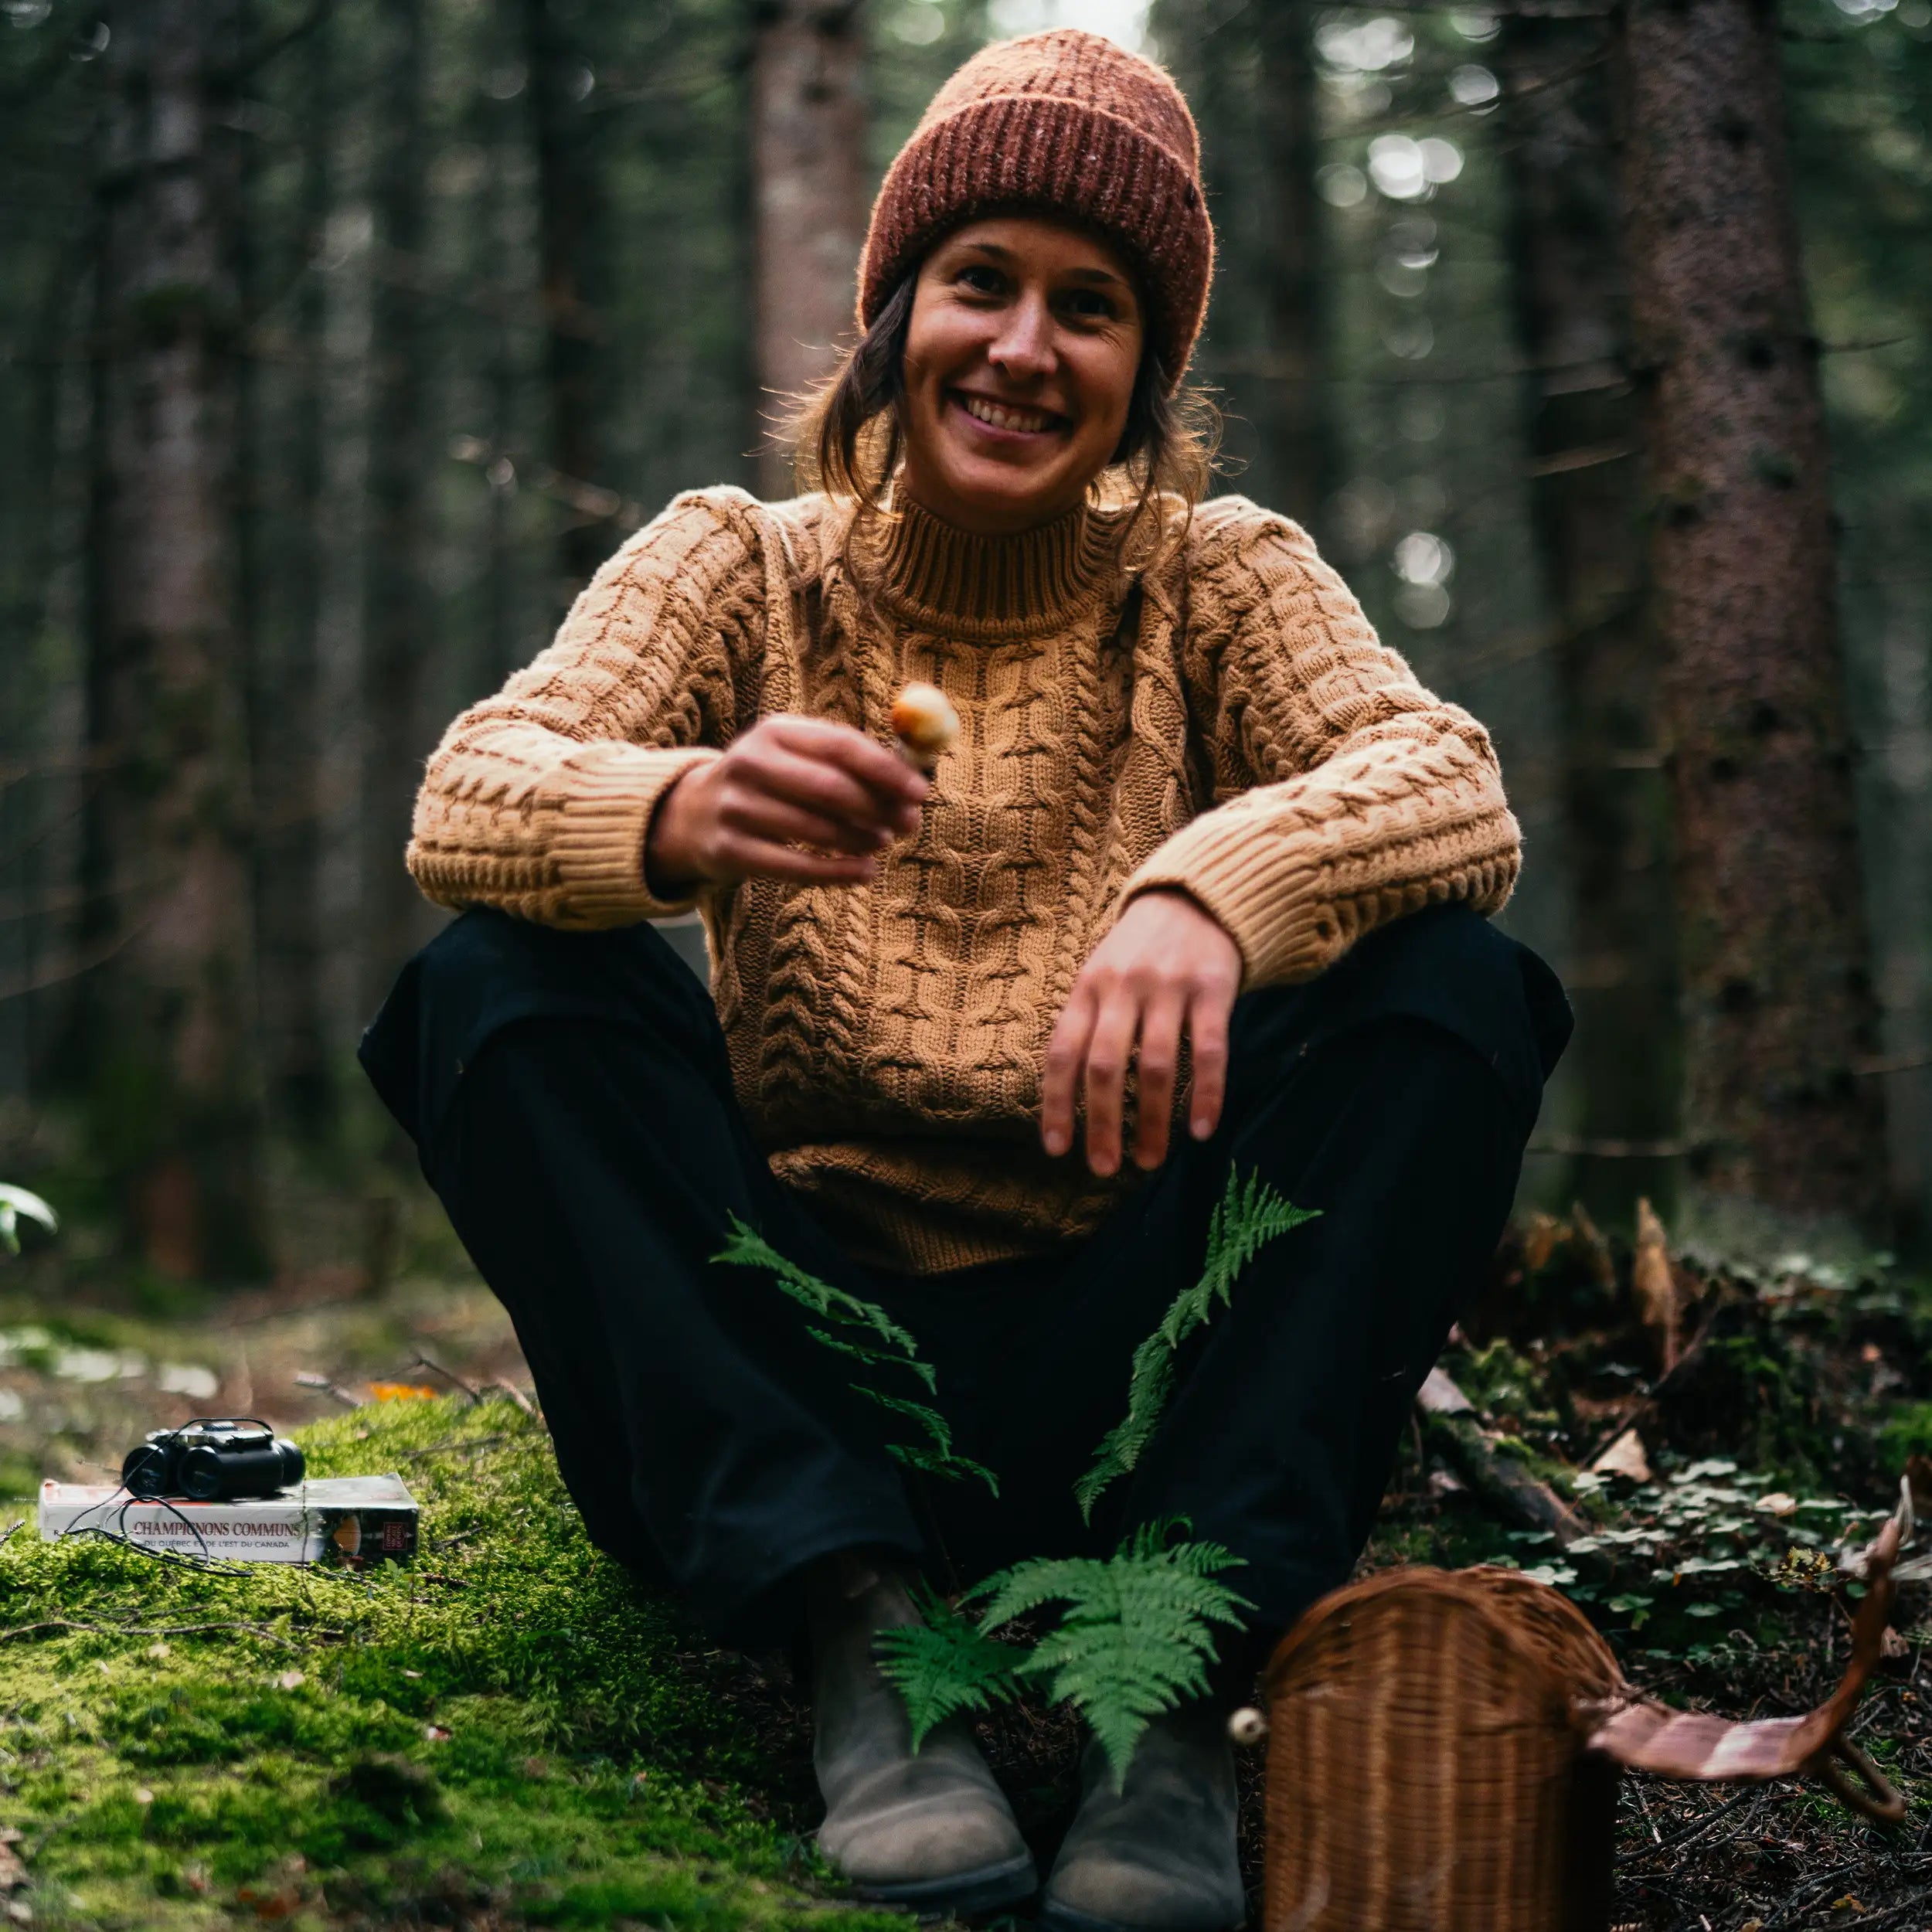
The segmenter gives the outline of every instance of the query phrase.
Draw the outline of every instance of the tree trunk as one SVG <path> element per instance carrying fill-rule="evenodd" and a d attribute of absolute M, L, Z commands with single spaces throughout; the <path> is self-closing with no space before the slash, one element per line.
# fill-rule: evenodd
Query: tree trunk
<path fill-rule="evenodd" d="M 1886 1158 L 1879 1097 L 1854 1069 L 1874 1049 L 1876 1014 L 1862 901 L 1849 742 L 1836 619 L 1827 447 L 1791 194 L 1776 11 L 1757 0 L 1630 0 L 1621 26 L 1621 71 L 1628 102 L 1624 179 L 1634 334 L 1645 386 L 1655 593 L 1675 832 L 1690 1175 L 1706 1216 L 1743 1205 L 1876 1227 L 1884 1202 Z"/>
<path fill-rule="evenodd" d="M 332 1087 L 325 995 L 325 952 L 321 906 L 321 842 L 320 634 L 324 559 L 327 282 L 321 263 L 333 196 L 336 95 L 332 22 L 325 18 L 308 36 L 299 97 L 301 162 L 297 214 L 304 264 L 295 305 L 295 342 L 286 452 L 286 541 L 278 573 L 286 588 L 274 634 L 281 645 L 267 664 L 259 716 L 257 906 L 261 943 L 266 1071 L 276 1117 L 305 1141 L 321 1139 L 332 1120 Z"/>
<path fill-rule="evenodd" d="M 760 453 L 759 487 L 768 498 L 792 493 L 791 454 L 773 431 L 791 400 L 823 379 L 835 364 L 837 343 L 853 330 L 854 275 L 865 233 L 868 172 L 860 0 L 760 0 L 754 24 L 751 95 L 758 384 L 764 394 L 767 437 Z"/>
<path fill-rule="evenodd" d="M 131 1233 L 151 1267 L 171 1278 L 241 1274 L 259 1265 L 258 1112 L 250 1077 L 253 978 L 248 885 L 250 799 L 243 712 L 243 667 L 234 608 L 237 320 L 229 236 L 235 218 L 233 149 L 221 129 L 220 63 L 232 54 L 232 13 L 215 0 L 128 0 L 108 9 L 104 151 L 99 182 L 99 319 L 95 342 L 88 726 L 94 779 L 87 832 L 90 949 L 106 957 L 89 981 L 83 1036 L 97 1130 Z"/>
<path fill-rule="evenodd" d="M 1341 480 L 1329 372 L 1328 294 L 1332 279 L 1324 242 L 1325 228 L 1315 180 L 1320 161 L 1318 128 L 1318 86 L 1309 0 L 1277 0 L 1254 13 L 1260 56 L 1260 123 L 1272 208 L 1262 262 L 1274 377 L 1264 389 L 1269 399 L 1263 430 L 1270 445 L 1271 505 L 1319 536 L 1321 512 Z"/>
<path fill-rule="evenodd" d="M 1679 1079 L 1673 923 L 1668 899 L 1668 801 L 1658 763 L 1657 645 L 1648 621 L 1638 407 L 1631 380 L 1608 77 L 1590 60 L 1603 42 L 1600 22 L 1518 18 L 1506 23 L 1498 53 L 1505 85 L 1512 255 L 1533 454 L 1532 512 L 1552 617 L 1558 630 L 1563 797 L 1575 938 L 1566 981 L 1579 1018 L 1569 1064 L 1581 1097 L 1580 1134 L 1590 1141 L 1666 1143 L 1676 1132 Z M 1639 1197 L 1671 1203 L 1675 1163 L 1662 1157 L 1596 1158 L 1580 1156 L 1573 1189 L 1607 1226 L 1628 1226 Z"/>
<path fill-rule="evenodd" d="M 426 271 L 425 0 L 393 0 L 384 11 L 389 30 L 379 70 L 384 77 L 373 188 L 376 290 L 372 304 L 365 641 L 364 902 L 369 913 L 364 1004 L 372 1011 L 399 967 L 434 923 L 403 867 L 415 793 L 434 727 L 426 716 L 425 682 L 436 614 L 428 583 L 427 470 L 429 336 L 420 283 Z"/>
<path fill-rule="evenodd" d="M 567 478 L 600 488 L 606 481 L 600 427 L 607 401 L 602 379 L 612 281 L 613 247 L 597 118 L 591 112 L 596 75 L 585 55 L 582 8 L 566 9 L 556 0 L 524 0 L 525 49 L 537 166 L 540 304 L 545 324 L 544 372 L 549 403 L 552 464 Z M 614 546 L 609 521 L 572 511 L 560 536 L 556 604 L 566 607 Z"/>

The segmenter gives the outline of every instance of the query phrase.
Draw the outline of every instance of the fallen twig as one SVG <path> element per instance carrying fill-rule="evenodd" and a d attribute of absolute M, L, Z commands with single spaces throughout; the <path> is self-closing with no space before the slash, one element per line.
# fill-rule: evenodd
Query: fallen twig
<path fill-rule="evenodd" d="M 466 1394 L 473 1404 L 480 1404 L 483 1400 L 482 1394 L 474 1386 L 442 1366 L 418 1349 L 413 1357 L 414 1363 L 442 1377 Z"/>
<path fill-rule="evenodd" d="M 1432 1369 L 1416 1399 L 1427 1442 L 1443 1456 L 1477 1498 L 1495 1512 L 1515 1525 L 1551 1534 L 1560 1548 L 1587 1533 L 1587 1525 L 1554 1491 L 1500 1446 L 1478 1422 L 1474 1406 L 1448 1375 L 1438 1367 Z"/>
<path fill-rule="evenodd" d="M 363 1406 L 362 1400 L 325 1376 L 312 1372 L 297 1372 L 293 1379 L 297 1386 L 328 1394 L 352 1408 Z"/>
<path fill-rule="evenodd" d="M 508 1439 L 503 1434 L 495 1434 L 468 1439 L 448 1437 L 421 1448 L 398 1451 L 399 1459 L 420 1459 L 441 1453 L 466 1452 L 502 1444 Z"/>
<path fill-rule="evenodd" d="M 53 1630 L 111 1636 L 164 1636 L 222 1631 L 243 1631 L 292 1649 L 301 1648 L 292 1640 L 262 1626 L 245 1622 L 212 1622 L 171 1626 L 146 1626 L 103 1624 L 64 1619 L 53 1619 L 0 1631 L 0 1643 Z"/>
<path fill-rule="evenodd" d="M 16 1519 L 7 1527 L 3 1533 L 0 1533 L 0 1549 L 3 1549 L 24 1524 L 26 1519 L 23 1517 Z"/>
<path fill-rule="evenodd" d="M 488 1386 L 505 1394 L 527 1417 L 540 1423 L 543 1418 L 534 1404 L 517 1386 L 506 1378 L 497 1377 Z"/>

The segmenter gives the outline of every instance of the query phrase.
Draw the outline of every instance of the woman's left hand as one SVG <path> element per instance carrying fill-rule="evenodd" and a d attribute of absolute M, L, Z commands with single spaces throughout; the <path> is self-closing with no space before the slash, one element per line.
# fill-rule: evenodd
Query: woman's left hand
<path fill-rule="evenodd" d="M 1145 1170 L 1165 1158 L 1181 1042 L 1185 1032 L 1192 1057 L 1189 1128 L 1197 1140 L 1210 1136 L 1219 1121 L 1226 1086 L 1230 1018 L 1244 968 L 1240 951 L 1224 927 L 1183 893 L 1158 889 L 1136 898 L 1085 963 L 1048 1045 L 1043 1082 L 1042 1133 L 1047 1153 L 1059 1156 L 1073 1145 L 1077 1097 L 1084 1087 L 1087 1162 L 1095 1175 L 1111 1175 L 1120 1166 L 1125 1082 L 1138 1043 L 1138 1107 L 1134 1159 Z"/>

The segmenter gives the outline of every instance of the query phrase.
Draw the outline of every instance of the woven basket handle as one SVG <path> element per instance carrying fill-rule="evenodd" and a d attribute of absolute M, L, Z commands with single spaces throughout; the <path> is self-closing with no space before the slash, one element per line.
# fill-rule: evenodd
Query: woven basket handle
<path fill-rule="evenodd" d="M 1706 1714 L 1679 1713 L 1649 1700 L 1631 1698 L 1600 1716 L 1589 1743 L 1625 1766 L 1686 1780 L 1764 1780 L 1802 1773 L 1816 1774 L 1843 1800 L 1873 1820 L 1894 1823 L 1904 1817 L 1904 1801 L 1869 1758 L 1841 1735 L 1857 1706 L 1865 1682 L 1877 1663 L 1896 1591 L 1891 1573 L 1901 1543 L 1912 1530 L 1908 1502 L 1883 1527 L 1867 1553 L 1864 1566 L 1867 1590 L 1854 1621 L 1851 1659 L 1832 1697 L 1806 1716 L 1738 1723 Z M 1855 1782 L 1837 1760 L 1849 1764 L 1863 1782 Z"/>
<path fill-rule="evenodd" d="M 1828 1755 L 1811 1768 L 1843 1803 L 1876 1822 L 1892 1825 L 1904 1822 L 1907 1809 L 1906 1799 L 1862 1749 L 1842 1736 L 1834 1740 Z M 1855 1780 L 1837 1760 L 1842 1760 L 1857 1775 Z"/>

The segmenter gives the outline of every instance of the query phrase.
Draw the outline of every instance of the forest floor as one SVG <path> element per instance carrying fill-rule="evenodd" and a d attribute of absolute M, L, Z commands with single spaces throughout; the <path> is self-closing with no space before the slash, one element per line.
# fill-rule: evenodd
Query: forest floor
<path fill-rule="evenodd" d="M 95 1541 L 41 1543 L 28 1509 L 0 1552 L 0 1920 L 110 1932 L 277 1923 L 297 1928 L 615 1927 L 880 1929 L 904 1920 L 845 1906 L 809 1849 L 813 1808 L 807 1726 L 786 1661 L 725 1654 L 588 1546 L 562 1491 L 508 1322 L 474 1281 L 415 1274 L 373 1298 L 329 1275 L 158 1318 L 61 1288 L 57 1253 L 9 1270 L 0 1294 L 0 1495 L 28 1497 L 42 1476 L 104 1481 L 141 1431 L 198 1413 L 256 1413 L 300 1430 L 315 1475 L 398 1470 L 423 1502 L 423 1549 L 416 1562 L 357 1573 L 167 1563 Z M 1633 1682 L 1669 1702 L 1745 1718 L 1800 1712 L 1824 1699 L 1843 1670 L 1859 1585 L 1838 1566 L 1893 1504 L 1906 1458 L 1932 1446 L 1932 1291 L 1886 1275 L 1849 1280 L 1795 1257 L 1754 1278 L 1606 1240 L 1583 1220 L 1519 1229 L 1444 1363 L 1475 1406 L 1482 1446 L 1569 1496 L 1590 1532 L 1564 1550 L 1461 1487 L 1420 1428 L 1405 1451 L 1365 1564 L 1511 1563 L 1563 1588 L 1606 1631 Z M 1903 1586 L 1883 1662 L 1852 1730 L 1910 1802 L 1905 1827 L 1882 1831 L 1796 1780 L 1749 1787 L 1623 1781 L 1614 1923 L 1632 1932 L 1932 1927 L 1932 1586 Z M 1070 1816 L 1077 1736 L 1062 1715 L 1022 1709 L 982 1733 L 1030 1835 L 1046 1854 Z M 1258 1763 L 1246 1765 L 1250 1872 L 1258 1872 Z M 1623 1475 L 1588 1469 L 1628 1425 L 1648 1470 L 1622 1445 Z"/>

